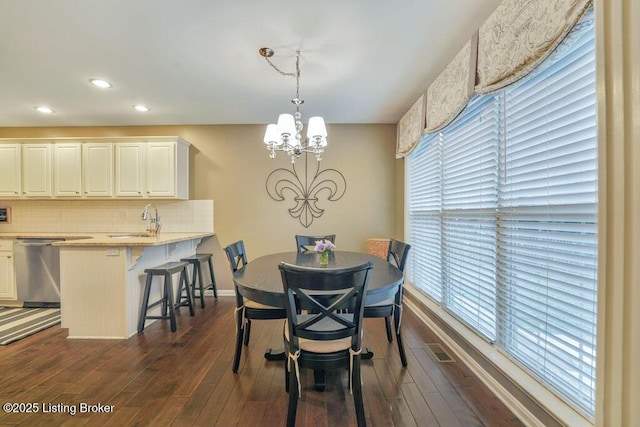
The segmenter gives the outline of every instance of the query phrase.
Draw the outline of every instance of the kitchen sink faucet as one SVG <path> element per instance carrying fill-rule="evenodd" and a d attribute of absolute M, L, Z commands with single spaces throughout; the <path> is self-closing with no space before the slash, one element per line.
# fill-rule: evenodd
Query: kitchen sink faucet
<path fill-rule="evenodd" d="M 148 221 L 147 231 L 154 235 L 158 234 L 162 226 L 160 222 L 160 218 L 158 210 L 156 206 L 152 204 L 147 204 L 145 207 L 141 217 L 142 220 Z M 154 217 L 150 217 L 148 212 L 149 208 L 153 208 L 155 213 Z"/>

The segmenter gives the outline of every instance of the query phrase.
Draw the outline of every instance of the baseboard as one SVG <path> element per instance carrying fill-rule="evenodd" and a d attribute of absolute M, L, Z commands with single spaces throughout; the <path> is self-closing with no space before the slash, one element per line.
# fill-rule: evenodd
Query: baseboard
<path fill-rule="evenodd" d="M 22 301 L 10 300 L 0 300 L 0 307 L 8 307 L 12 308 L 23 307 L 23 303 Z"/>
<path fill-rule="evenodd" d="M 235 294 L 234 290 L 217 290 L 217 293 L 219 297 L 233 297 L 236 295 Z M 213 297 L 213 291 L 211 290 L 205 290 L 205 296 L 209 296 Z"/>

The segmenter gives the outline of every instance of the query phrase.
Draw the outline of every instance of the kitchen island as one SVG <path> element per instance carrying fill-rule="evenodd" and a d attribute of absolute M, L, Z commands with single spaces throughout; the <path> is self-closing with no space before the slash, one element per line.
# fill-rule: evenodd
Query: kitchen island
<path fill-rule="evenodd" d="M 144 269 L 192 255 L 196 252 L 197 246 L 204 240 L 212 237 L 215 233 L 161 233 L 155 236 L 145 233 L 125 233 L 26 233 L 2 233 L 1 238 L 36 237 L 62 237 L 66 240 L 54 243 L 60 250 L 60 281 L 62 328 L 68 328 L 70 339 L 88 338 L 126 339 L 137 333 L 137 324 L 145 278 Z M 159 286 L 154 286 L 150 301 L 160 298 Z"/>
<path fill-rule="evenodd" d="M 69 338 L 102 338 L 125 339 L 137 333 L 137 326 L 141 297 L 144 288 L 145 278 L 144 269 L 193 255 L 202 240 L 211 237 L 214 233 L 161 233 L 155 236 L 132 233 L 95 234 L 88 238 L 67 240 L 54 244 L 60 247 L 60 259 L 62 326 L 69 329 Z M 159 300 L 161 286 L 154 286 L 152 290 L 151 301 Z M 161 307 L 155 307 L 158 313 Z"/>

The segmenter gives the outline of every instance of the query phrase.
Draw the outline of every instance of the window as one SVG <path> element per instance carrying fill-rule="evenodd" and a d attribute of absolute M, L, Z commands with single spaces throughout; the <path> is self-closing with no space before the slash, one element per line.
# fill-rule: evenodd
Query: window
<path fill-rule="evenodd" d="M 536 72 L 500 93 L 474 97 L 459 117 L 440 133 L 425 136 L 416 149 L 407 159 L 408 191 L 408 239 L 414 249 L 407 268 L 408 280 L 457 318 L 500 349 L 563 398 L 592 418 L 595 410 L 595 375 L 597 256 L 597 159 L 594 18 L 589 14 L 574 30 L 571 36 Z"/>

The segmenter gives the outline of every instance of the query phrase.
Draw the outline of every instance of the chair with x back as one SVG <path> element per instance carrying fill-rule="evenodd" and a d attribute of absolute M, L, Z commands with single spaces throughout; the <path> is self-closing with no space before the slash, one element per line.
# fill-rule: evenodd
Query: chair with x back
<path fill-rule="evenodd" d="M 365 426 L 364 406 L 362 392 L 360 360 L 364 301 L 373 264 L 369 262 L 356 266 L 344 268 L 314 268 L 298 266 L 282 262 L 279 266 L 284 289 L 287 315 L 284 331 L 284 346 L 287 357 L 286 382 L 289 395 L 287 426 L 294 426 L 298 400 L 301 395 L 300 376 L 300 368 L 308 368 L 316 370 L 325 370 L 341 368 L 348 368 L 350 375 L 350 386 L 353 396 L 358 426 Z"/>
<path fill-rule="evenodd" d="M 243 297 L 234 281 L 234 287 L 236 298 L 236 308 L 235 312 L 236 320 L 236 339 L 235 352 L 232 371 L 237 373 L 239 366 L 243 341 L 245 346 L 248 346 L 250 336 L 251 324 L 252 319 L 286 319 L 286 310 L 281 308 L 274 307 L 261 304 Z M 244 242 L 241 240 L 231 244 L 224 248 L 226 254 L 229 261 L 232 272 L 233 273 L 247 264 L 247 257 L 245 249 Z"/>
<path fill-rule="evenodd" d="M 316 245 L 316 241 L 327 240 L 335 244 L 336 237 L 335 234 L 320 236 L 315 236 L 295 235 L 296 245 L 298 253 L 302 253 L 310 251 Z"/>
<path fill-rule="evenodd" d="M 407 362 L 402 339 L 401 332 L 402 304 L 403 285 L 400 285 L 398 291 L 394 297 L 375 304 L 365 306 L 364 313 L 364 318 L 385 318 L 385 323 L 388 341 L 392 342 L 391 316 L 394 320 L 396 339 L 401 360 L 403 366 L 407 367 Z M 409 251 L 411 246 L 408 244 L 394 239 L 390 239 L 387 254 L 387 261 L 396 266 L 399 270 L 403 271 L 406 263 Z"/>

